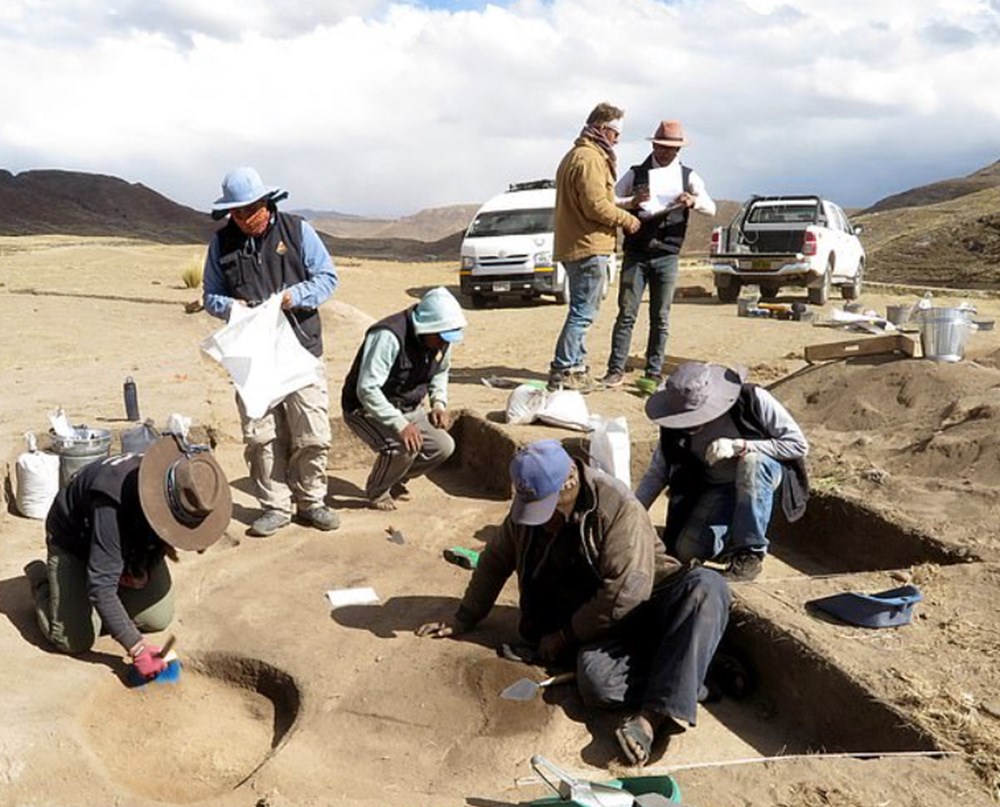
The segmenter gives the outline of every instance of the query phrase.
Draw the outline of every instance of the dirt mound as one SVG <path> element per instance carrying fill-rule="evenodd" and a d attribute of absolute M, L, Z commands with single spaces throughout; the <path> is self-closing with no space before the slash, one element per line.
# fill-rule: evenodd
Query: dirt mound
<path fill-rule="evenodd" d="M 971 362 L 943 364 L 919 360 L 904 360 L 872 365 L 858 362 L 836 363 L 810 368 L 775 386 L 775 392 L 795 415 L 808 435 L 823 448 L 810 455 L 811 470 L 820 487 L 851 491 L 899 516 L 915 518 L 918 514 L 933 534 L 977 547 L 991 556 L 1000 548 L 1000 540 L 981 525 L 996 522 L 1000 507 L 1000 369 Z"/>
<path fill-rule="evenodd" d="M 111 176 L 56 170 L 35 170 L 14 174 L 0 169 L 0 236 L 15 236 L 53 234 L 87 236 L 105 236 L 137 238 L 165 244 L 206 243 L 216 227 L 208 215 L 183 206 L 138 183 L 132 184 Z"/>
<path fill-rule="evenodd" d="M 390 238 L 338 238 L 319 232 L 321 240 L 335 257 L 349 257 L 376 260 L 415 262 L 450 260 L 458 261 L 464 230 L 437 241 L 427 242 L 412 239 Z"/>

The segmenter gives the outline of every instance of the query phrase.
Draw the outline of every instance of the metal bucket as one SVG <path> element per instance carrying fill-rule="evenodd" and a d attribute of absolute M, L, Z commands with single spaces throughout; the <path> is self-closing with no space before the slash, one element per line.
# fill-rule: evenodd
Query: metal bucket
<path fill-rule="evenodd" d="M 886 320 L 896 326 L 902 325 L 910 319 L 912 310 L 915 307 L 911 304 L 889 304 L 886 308 Z"/>
<path fill-rule="evenodd" d="M 931 308 L 920 310 L 916 313 L 920 323 L 921 345 L 923 357 L 937 361 L 956 362 L 963 360 L 966 343 L 973 329 L 969 310 L 958 308 Z"/>
<path fill-rule="evenodd" d="M 92 462 L 110 456 L 111 431 L 103 429 L 94 429 L 82 425 L 73 427 L 73 436 L 61 436 L 50 430 L 50 434 L 52 451 L 59 457 L 59 486 L 64 488 L 80 470 Z"/>

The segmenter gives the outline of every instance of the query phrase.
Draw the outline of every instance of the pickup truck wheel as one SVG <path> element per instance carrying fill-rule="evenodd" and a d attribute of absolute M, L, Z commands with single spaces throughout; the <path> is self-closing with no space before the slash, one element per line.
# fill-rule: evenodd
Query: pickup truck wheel
<path fill-rule="evenodd" d="M 831 286 L 831 277 L 833 269 L 833 264 L 831 260 L 827 265 L 821 285 L 817 287 L 811 287 L 807 288 L 808 300 L 810 304 L 821 306 L 828 302 Z"/>
<path fill-rule="evenodd" d="M 716 286 L 716 292 L 720 302 L 730 304 L 736 302 L 739 296 L 741 284 L 737 280 L 733 280 L 726 286 Z"/>
<path fill-rule="evenodd" d="M 853 282 L 849 285 L 841 286 L 841 292 L 843 300 L 855 300 L 860 297 L 862 288 L 864 267 L 864 262 L 860 260 Z"/>

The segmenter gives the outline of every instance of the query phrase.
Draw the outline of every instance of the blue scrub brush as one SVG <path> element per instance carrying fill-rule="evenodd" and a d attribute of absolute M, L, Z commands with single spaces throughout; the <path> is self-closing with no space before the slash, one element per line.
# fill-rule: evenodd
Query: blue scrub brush
<path fill-rule="evenodd" d="M 175 637 L 171 634 L 157 656 L 166 661 L 166 666 L 153 679 L 146 679 L 138 673 L 134 666 L 130 667 L 128 675 L 129 686 L 140 687 L 150 683 L 175 683 L 179 681 L 181 668 L 181 662 L 172 648 L 175 642 Z"/>

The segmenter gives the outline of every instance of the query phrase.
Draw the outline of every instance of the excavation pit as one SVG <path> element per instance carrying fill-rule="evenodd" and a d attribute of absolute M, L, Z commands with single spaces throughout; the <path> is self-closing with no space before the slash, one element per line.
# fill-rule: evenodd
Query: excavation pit
<path fill-rule="evenodd" d="M 119 681 L 111 680 L 93 690 L 78 719 L 90 746 L 112 780 L 136 796 L 172 803 L 194 803 L 215 797 L 239 787 L 278 751 L 293 730 L 299 712 L 300 693 L 292 677 L 259 660 L 214 653 L 184 659 L 178 682 L 152 682 L 133 689 L 123 689 Z"/>

